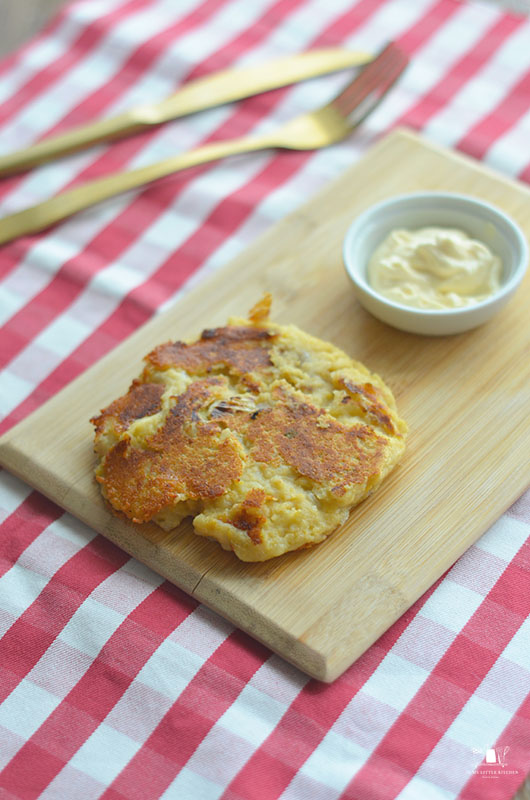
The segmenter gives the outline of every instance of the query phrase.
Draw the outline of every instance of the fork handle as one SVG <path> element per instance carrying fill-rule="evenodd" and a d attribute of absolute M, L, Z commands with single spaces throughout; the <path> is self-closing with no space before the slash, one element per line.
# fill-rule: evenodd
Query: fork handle
<path fill-rule="evenodd" d="M 75 152 L 83 148 L 138 132 L 182 116 L 290 84 L 339 70 L 361 65 L 370 61 L 372 56 L 362 51 L 349 51 L 338 48 L 326 48 L 278 58 L 263 64 L 231 68 L 193 80 L 183 85 L 176 93 L 161 101 L 132 108 L 116 116 L 96 121 L 48 138 L 27 148 L 0 156 L 0 177 L 22 171 L 55 158 Z"/>
<path fill-rule="evenodd" d="M 208 144 L 185 153 L 133 170 L 114 173 L 60 194 L 36 205 L 0 219 L 0 245 L 20 236 L 40 231 L 84 209 L 114 196 L 141 186 L 184 169 L 233 155 L 262 149 L 275 144 L 271 137 L 245 137 Z"/>

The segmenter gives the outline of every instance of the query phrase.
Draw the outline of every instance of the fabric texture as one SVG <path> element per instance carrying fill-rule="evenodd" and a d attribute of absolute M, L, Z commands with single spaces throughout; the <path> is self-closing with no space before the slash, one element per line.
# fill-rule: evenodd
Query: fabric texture
<path fill-rule="evenodd" d="M 4 470 L 0 474 L 0 702 L 0 798 L 63 800 L 309 800 L 509 800 L 530 767 L 530 495 L 525 495 L 337 681 L 328 686 L 311 679 L 134 560 Z M 376 139 L 400 123 L 413 127 L 432 141 L 461 150 L 509 176 L 530 182 L 530 21 L 487 5 L 441 0 L 80 0 L 65 8 L 41 35 L 0 66 L 0 148 L 5 153 L 71 127 L 171 93 L 183 82 L 232 65 L 249 65 L 290 52 L 335 45 L 374 50 L 395 39 L 411 57 L 411 66 L 386 99 L 351 138 L 322 152 L 259 152 L 201 167 L 107 202 L 39 235 L 25 237 L 0 248 L 0 346 L 2 366 L 2 432 L 27 415 L 186 289 L 219 268 L 274 223 L 362 156 Z M 197 114 L 109 146 L 101 146 L 0 183 L 0 213 L 7 214 L 108 171 L 141 165 L 202 143 L 258 131 L 328 100 L 344 79 L 332 76 Z"/>

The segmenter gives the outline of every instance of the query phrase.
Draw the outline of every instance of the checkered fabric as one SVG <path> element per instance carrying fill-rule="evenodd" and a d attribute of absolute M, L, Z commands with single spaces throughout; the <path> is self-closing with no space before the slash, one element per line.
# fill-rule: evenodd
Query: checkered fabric
<path fill-rule="evenodd" d="M 509 800 L 530 767 L 530 494 L 522 498 L 338 680 L 329 686 L 310 679 L 143 566 L 5 471 L 0 472 L 0 631 L 0 799 L 5 800 L 156 800 L 391 800 Z M 379 136 L 399 123 L 411 126 L 433 141 L 464 151 L 508 175 L 530 182 L 530 21 L 488 5 L 441 0 L 80 0 L 65 8 L 40 36 L 0 65 L 0 145 L 3 152 L 23 147 L 45 136 L 171 93 L 183 82 L 231 65 L 251 65 L 289 52 L 334 45 L 375 50 L 392 38 L 411 56 L 411 67 L 381 105 L 351 138 L 322 152 L 262 152 L 194 169 L 145 189 L 113 199 L 39 236 L 24 237 L 0 249 L 0 301 L 3 431 L 24 417 L 190 286 L 218 269 L 266 229 L 358 159 Z M 248 134 L 327 101 L 345 80 L 340 74 L 197 114 L 109 146 L 101 146 L 0 183 L 1 214 L 10 213 L 68 187 L 119 168 L 138 166 L 205 142 Z"/>

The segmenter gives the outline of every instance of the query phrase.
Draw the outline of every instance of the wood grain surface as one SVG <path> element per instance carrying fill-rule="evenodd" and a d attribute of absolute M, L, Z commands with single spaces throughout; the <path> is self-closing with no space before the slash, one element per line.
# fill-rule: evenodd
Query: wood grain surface
<path fill-rule="evenodd" d="M 398 131 L 381 141 L 361 162 L 272 230 L 220 272 L 188 293 L 171 310 L 157 317 L 0 440 L 0 463 L 146 564 L 313 676 L 329 682 L 343 672 L 476 540 L 523 491 L 530 479 L 530 434 L 526 422 L 529 361 L 524 355 L 530 336 L 527 314 L 530 274 L 512 301 L 488 324 L 461 336 L 434 338 L 402 333 L 381 323 L 362 310 L 355 299 L 341 261 L 341 242 L 351 220 L 368 205 L 403 191 L 434 189 L 459 191 L 489 199 L 516 219 L 530 237 L 528 209 L 530 191 L 463 157 L 429 145 L 408 132 Z M 228 315 L 245 313 L 266 290 L 274 296 L 273 318 L 281 323 L 293 322 L 314 335 L 330 340 L 383 376 L 395 392 L 400 410 L 412 429 L 405 458 L 375 494 L 355 509 L 347 522 L 321 546 L 259 564 L 244 564 L 216 544 L 194 535 L 188 522 L 169 534 L 154 525 L 139 526 L 110 514 L 93 479 L 91 415 L 125 390 L 141 368 L 141 355 L 168 338 L 193 338 L 204 328 L 224 323 Z"/>

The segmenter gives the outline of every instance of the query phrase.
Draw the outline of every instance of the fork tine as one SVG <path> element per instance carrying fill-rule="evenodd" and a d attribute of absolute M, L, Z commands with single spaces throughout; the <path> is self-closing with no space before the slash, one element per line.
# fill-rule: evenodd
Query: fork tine
<path fill-rule="evenodd" d="M 408 63 L 408 57 L 391 41 L 373 61 L 364 68 L 361 72 L 330 104 L 336 108 L 342 115 L 348 116 L 353 109 L 357 112 L 353 125 L 359 124 L 390 89 L 404 70 Z"/>
<path fill-rule="evenodd" d="M 374 85 L 379 84 L 386 74 L 392 76 L 396 71 L 400 74 L 408 63 L 408 58 L 405 53 L 398 48 L 395 44 L 391 42 L 381 51 L 377 57 L 358 73 L 357 77 L 352 82 L 346 86 L 342 92 L 336 99 L 339 103 L 344 99 L 351 103 L 350 95 L 357 95 Z"/>

